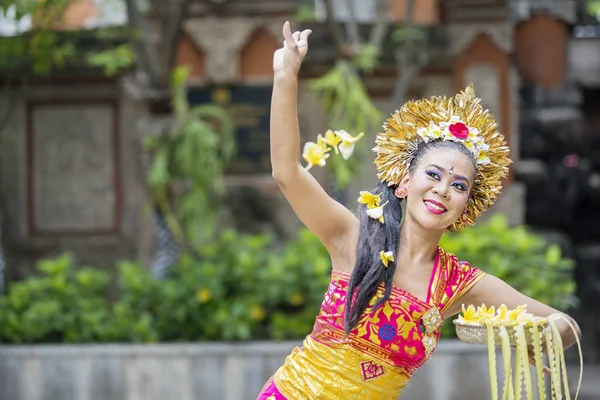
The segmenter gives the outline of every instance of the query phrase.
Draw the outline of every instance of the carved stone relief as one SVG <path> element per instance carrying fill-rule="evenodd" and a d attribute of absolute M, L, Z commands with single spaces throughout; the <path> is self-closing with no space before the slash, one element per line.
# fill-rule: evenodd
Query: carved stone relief
<path fill-rule="evenodd" d="M 467 23 L 463 24 L 453 24 L 449 26 L 448 30 L 450 37 L 451 51 L 452 55 L 456 56 L 463 52 L 473 41 L 479 34 L 485 34 L 489 36 L 498 47 L 508 54 L 512 53 L 513 49 L 513 44 L 514 30 L 509 23 Z"/>
<path fill-rule="evenodd" d="M 240 68 L 240 54 L 243 47 L 256 29 L 263 26 L 275 37 L 281 37 L 281 30 L 283 22 L 270 20 L 246 18 L 231 18 L 227 19 L 219 18 L 202 18 L 185 21 L 184 28 L 195 43 L 205 52 L 206 60 L 206 80 L 215 83 L 230 83 L 239 80 Z"/>
<path fill-rule="evenodd" d="M 29 168 L 33 192 L 29 193 L 32 206 L 29 217 L 32 221 L 33 233 L 58 233 L 87 231 L 92 232 L 115 230 L 117 199 L 115 184 L 114 124 L 115 112 L 110 104 L 67 104 L 63 105 L 41 104 L 34 106 L 31 113 L 32 127 L 29 138 L 32 151 Z"/>
<path fill-rule="evenodd" d="M 511 17 L 518 22 L 521 21 L 530 19 L 533 15 L 540 14 L 549 15 L 571 24 L 575 24 L 577 21 L 577 2 L 573 0 L 530 0 L 526 1 L 520 0 L 511 0 Z"/>

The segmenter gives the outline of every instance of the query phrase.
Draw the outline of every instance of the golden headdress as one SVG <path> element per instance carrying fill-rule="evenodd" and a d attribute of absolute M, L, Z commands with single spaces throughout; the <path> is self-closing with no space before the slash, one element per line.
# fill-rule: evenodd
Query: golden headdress
<path fill-rule="evenodd" d="M 391 186 L 397 186 L 408 172 L 415 152 L 421 142 L 440 140 L 450 140 L 461 143 L 472 153 L 477 161 L 477 172 L 466 210 L 466 221 L 461 218 L 448 228 L 450 232 L 459 231 L 464 227 L 466 222 L 472 225 L 480 214 L 492 206 L 501 190 L 501 179 L 508 175 L 508 167 L 511 161 L 508 157 L 509 151 L 503 135 L 499 133 L 497 123 L 491 113 L 480 105 L 480 99 L 476 98 L 473 85 L 469 85 L 464 91 L 450 98 L 438 97 L 408 102 L 391 116 L 383 126 L 384 131 L 376 137 L 376 147 L 372 150 L 377 153 L 375 160 L 379 179 Z"/>

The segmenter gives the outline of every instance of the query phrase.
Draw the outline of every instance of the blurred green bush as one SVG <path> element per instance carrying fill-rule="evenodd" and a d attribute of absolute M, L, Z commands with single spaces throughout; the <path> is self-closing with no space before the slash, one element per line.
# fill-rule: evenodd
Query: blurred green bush
<path fill-rule="evenodd" d="M 110 302 L 107 295 L 110 284 L 109 272 L 87 267 L 75 269 L 73 258 L 68 254 L 38 263 L 38 275 L 11 285 L 7 295 L 0 298 L 0 343 L 98 342 L 155 342 L 279 339 L 301 338 L 311 331 L 330 278 L 330 264 L 327 252 L 315 236 L 307 230 L 300 231 L 296 239 L 278 246 L 270 235 L 241 235 L 228 229 L 216 240 L 200 248 L 195 258 L 185 253 L 166 279 L 159 281 L 154 279 L 147 268 L 138 263 L 122 262 L 118 267 L 118 297 Z"/>
<path fill-rule="evenodd" d="M 118 296 L 111 301 L 107 295 L 112 280 L 108 272 L 90 267 L 75 268 L 73 257 L 67 254 L 38 263 L 39 275 L 11 284 L 8 294 L 0 298 L 0 343 L 128 342 L 226 341 L 270 339 L 300 339 L 310 332 L 328 284 L 330 275 L 330 261 L 327 252 L 313 234 L 305 229 L 300 231 L 297 238 L 280 245 L 267 235 L 242 235 L 230 230 L 223 232 L 218 239 L 200 248 L 195 256 L 184 254 L 165 280 L 158 281 L 153 278 L 147 268 L 138 263 L 124 262 L 119 265 L 117 274 Z M 504 217 L 496 216 L 489 222 L 442 239 L 442 246 L 472 264 L 498 276 L 526 294 L 563 310 L 573 303 L 574 282 L 571 276 L 572 262 L 561 257 L 560 249 L 529 233 L 523 227 L 509 228 Z M 451 337 L 454 329 L 447 325 L 444 329 L 444 337 Z"/>

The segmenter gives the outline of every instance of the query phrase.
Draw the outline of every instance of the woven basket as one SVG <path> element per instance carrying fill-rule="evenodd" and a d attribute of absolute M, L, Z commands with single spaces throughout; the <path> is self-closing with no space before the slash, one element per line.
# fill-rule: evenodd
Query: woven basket
<path fill-rule="evenodd" d="M 487 344 L 487 327 L 484 325 L 467 325 L 459 322 L 457 319 L 453 321 L 456 327 L 456 332 L 459 339 L 465 343 L 476 344 Z M 511 346 L 516 348 L 516 333 L 513 327 L 507 326 L 506 329 L 508 333 Z M 494 327 L 494 338 L 496 346 L 501 346 L 502 343 L 500 333 L 500 327 Z M 528 345 L 533 343 L 533 337 L 529 326 L 525 326 L 526 341 Z M 540 333 L 544 331 L 546 325 L 537 325 L 538 330 Z"/>

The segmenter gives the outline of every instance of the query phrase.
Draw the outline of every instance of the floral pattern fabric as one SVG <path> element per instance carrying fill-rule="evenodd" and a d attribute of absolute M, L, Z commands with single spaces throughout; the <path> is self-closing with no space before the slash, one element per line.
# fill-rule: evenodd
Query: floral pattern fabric
<path fill-rule="evenodd" d="M 458 260 L 455 256 L 438 247 L 426 299 L 421 299 L 402 289 L 394 286 L 389 300 L 376 309 L 371 306 L 385 293 L 382 284 L 359 322 L 349 335 L 344 334 L 343 321 L 344 311 L 350 274 L 335 270 L 311 334 L 305 340 L 302 348 L 296 348 L 283 365 L 275 374 L 270 388 L 274 399 L 323 398 L 340 399 L 349 398 L 396 399 L 414 372 L 426 362 L 439 340 L 441 324 L 444 311 L 485 275 L 482 271 Z M 264 389 L 259 399 L 268 399 Z"/>

